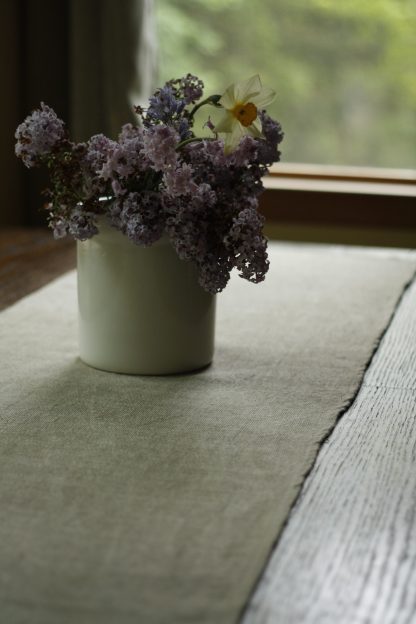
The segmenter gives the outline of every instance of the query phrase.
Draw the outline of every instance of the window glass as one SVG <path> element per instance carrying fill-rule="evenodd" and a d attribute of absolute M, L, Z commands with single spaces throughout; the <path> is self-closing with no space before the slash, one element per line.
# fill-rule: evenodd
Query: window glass
<path fill-rule="evenodd" d="M 276 89 L 277 99 L 267 110 L 282 123 L 286 136 L 282 148 L 284 161 L 344 165 L 416 168 L 416 0 L 156 0 L 159 47 L 159 82 L 191 72 L 204 79 L 207 94 L 223 91 L 230 83 L 260 73 L 263 83 Z"/>

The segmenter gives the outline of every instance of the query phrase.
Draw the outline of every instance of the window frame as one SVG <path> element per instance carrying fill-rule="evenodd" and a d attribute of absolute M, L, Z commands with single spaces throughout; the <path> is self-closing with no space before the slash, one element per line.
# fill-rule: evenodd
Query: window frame
<path fill-rule="evenodd" d="M 346 226 L 364 228 L 374 227 L 383 228 L 416 229 L 416 170 L 402 169 L 388 169 L 365 167 L 353 167 L 290 163 L 278 163 L 271 167 L 270 174 L 263 179 L 265 190 L 260 199 L 260 210 L 265 216 L 268 222 L 275 223 L 281 222 L 302 225 Z"/>

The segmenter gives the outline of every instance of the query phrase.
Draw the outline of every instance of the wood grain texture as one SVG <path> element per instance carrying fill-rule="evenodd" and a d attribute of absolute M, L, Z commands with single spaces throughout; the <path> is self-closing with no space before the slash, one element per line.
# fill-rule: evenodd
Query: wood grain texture
<path fill-rule="evenodd" d="M 76 263 L 75 242 L 69 239 L 54 240 L 51 231 L 43 228 L 26 229 L 20 228 L 6 228 L 0 231 L 0 310 L 5 308 L 24 296 L 46 284 L 66 271 L 75 268 Z"/>
<path fill-rule="evenodd" d="M 314 467 L 304 484 L 301 493 L 243 619 L 243 624 L 409 624 L 416 623 L 416 315 L 416 285 L 415 281 L 405 293 L 393 319 L 372 361 L 356 399 L 321 449 Z"/>

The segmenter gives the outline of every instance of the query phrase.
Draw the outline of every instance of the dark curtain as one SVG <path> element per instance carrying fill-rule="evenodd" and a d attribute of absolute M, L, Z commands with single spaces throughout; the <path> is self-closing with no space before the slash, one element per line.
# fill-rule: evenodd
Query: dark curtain
<path fill-rule="evenodd" d="M 0 212 L 0 225 L 37 225 L 46 222 L 40 209 L 43 201 L 40 192 L 47 184 L 44 173 L 38 170 L 27 171 L 14 156 L 14 132 L 17 125 L 42 101 L 52 106 L 60 117 L 66 121 L 72 137 L 76 140 L 84 140 L 93 134 L 101 132 L 115 138 L 122 124 L 135 119 L 132 105 L 147 96 L 152 84 L 155 63 L 151 0 L 55 0 L 1 0 L 0 5 L 0 78 L 4 88 L 0 108 L 0 164 L 3 172 L 4 192 Z"/>

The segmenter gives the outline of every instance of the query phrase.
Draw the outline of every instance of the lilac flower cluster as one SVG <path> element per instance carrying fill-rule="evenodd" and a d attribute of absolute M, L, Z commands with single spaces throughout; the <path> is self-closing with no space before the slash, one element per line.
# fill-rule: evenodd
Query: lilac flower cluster
<path fill-rule="evenodd" d="M 202 80 L 189 73 L 185 76 L 178 79 L 173 79 L 167 83 L 174 91 L 175 98 L 180 100 L 183 99 L 186 104 L 194 104 L 202 98 L 204 87 Z"/>
<path fill-rule="evenodd" d="M 267 242 L 262 233 L 264 218 L 258 213 L 258 197 L 263 190 L 262 179 L 269 165 L 280 158 L 278 147 L 283 137 L 280 125 L 269 117 L 265 111 L 259 111 L 263 138 L 243 137 L 235 150 L 225 155 L 223 141 L 216 136 L 198 139 L 192 131 L 193 111 L 206 103 L 218 103 L 219 95 L 200 101 L 203 95 L 203 82 L 190 74 L 182 78 L 168 82 L 151 97 L 147 110 L 137 107 L 139 125 L 125 124 L 116 141 L 99 134 L 85 143 L 75 144 L 67 138 L 63 123 L 49 107 L 42 103 L 16 130 L 16 153 L 28 167 L 46 164 L 50 173 L 51 187 L 47 190 L 49 221 L 56 237 L 70 235 L 81 241 L 98 234 L 98 215 L 106 215 L 112 225 L 128 237 L 135 245 L 150 246 L 166 232 L 180 259 L 197 265 L 200 285 L 211 293 L 220 292 L 226 285 L 234 267 L 242 278 L 255 283 L 262 281 L 268 269 Z"/>
<path fill-rule="evenodd" d="M 187 101 L 185 98 L 178 98 L 177 92 L 171 84 L 167 83 L 164 87 L 158 90 L 149 100 L 149 106 L 143 121 L 145 127 L 150 128 L 155 124 L 163 124 L 165 126 L 176 130 L 182 141 L 192 136 L 189 120 L 184 114 Z"/>
<path fill-rule="evenodd" d="M 57 144 L 58 144 L 64 139 L 65 135 L 64 123 L 59 119 L 54 111 L 48 106 L 42 102 L 40 110 L 35 110 L 23 123 L 19 125 L 14 136 L 17 140 L 16 149 L 16 155 L 21 158 L 24 163 L 28 168 L 41 164 L 41 157 L 52 152 Z"/>

